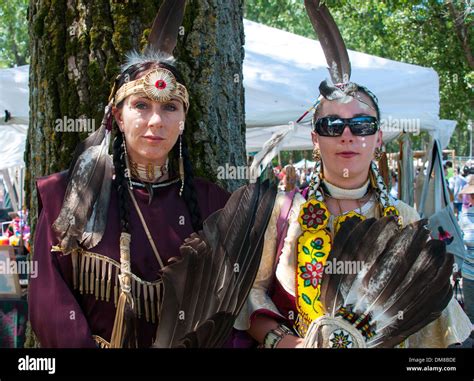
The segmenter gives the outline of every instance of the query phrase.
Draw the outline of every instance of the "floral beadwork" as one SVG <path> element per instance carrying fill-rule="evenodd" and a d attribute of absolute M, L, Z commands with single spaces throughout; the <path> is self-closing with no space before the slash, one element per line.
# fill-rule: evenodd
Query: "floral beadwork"
<path fill-rule="evenodd" d="M 302 230 L 314 231 L 319 230 L 325 228 L 328 222 L 329 218 L 329 212 L 327 208 L 323 203 L 313 199 L 311 199 L 301 206 L 301 211 L 299 217 L 299 222 Z"/>
<path fill-rule="evenodd" d="M 307 287 L 311 285 L 313 288 L 317 288 L 321 281 L 324 269 L 324 267 L 321 262 L 317 262 L 314 258 L 311 262 L 307 262 L 305 265 L 300 267 L 301 273 L 300 277 L 304 279 L 304 286 Z"/>
<path fill-rule="evenodd" d="M 304 310 L 310 320 L 311 321 L 325 313 L 320 298 L 320 289 L 323 278 L 324 270 L 324 266 L 331 250 L 331 237 L 325 229 L 315 232 L 309 231 L 305 231 L 298 239 L 298 250 L 296 278 L 297 287 L 296 288 L 299 306 L 304 305 Z"/>
<path fill-rule="evenodd" d="M 384 207 L 383 214 L 384 217 L 389 216 L 395 216 L 398 224 L 401 228 L 403 225 L 403 220 L 402 216 L 400 216 L 398 209 L 393 206 L 389 206 L 385 208 Z"/>
<path fill-rule="evenodd" d="M 302 232 L 298 240 L 297 248 L 296 279 L 296 305 L 298 312 L 294 325 L 300 336 L 304 337 L 311 322 L 325 314 L 325 309 L 320 299 L 321 293 L 321 285 L 324 280 L 324 267 L 330 254 L 332 246 L 332 238 L 344 223 L 352 219 L 356 219 L 362 221 L 366 219 L 364 215 L 351 211 L 341 216 L 335 218 L 334 225 L 329 226 L 330 214 L 324 200 L 324 193 L 320 190 L 322 161 L 318 161 L 309 186 L 308 201 L 301 205 L 298 220 Z M 373 161 L 369 173 L 370 183 L 377 196 L 383 216 L 392 215 L 398 216 L 398 224 L 402 223 L 398 211 L 392 204 L 385 185 L 376 165 Z M 353 339 L 347 331 L 336 332 L 332 339 L 333 347 L 352 347 Z M 369 323 L 362 321 L 362 331 L 367 330 L 366 334 L 371 334 Z"/>

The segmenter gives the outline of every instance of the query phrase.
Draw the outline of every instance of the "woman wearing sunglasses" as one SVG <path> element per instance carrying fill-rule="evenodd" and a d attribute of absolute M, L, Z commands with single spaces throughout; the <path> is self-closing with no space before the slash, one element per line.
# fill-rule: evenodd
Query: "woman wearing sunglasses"
<path fill-rule="evenodd" d="M 288 348 L 301 347 L 310 323 L 325 313 L 319 298 L 325 265 L 330 261 L 330 243 L 338 229 L 349 219 L 379 218 L 390 215 L 399 215 L 399 224 L 406 225 L 419 219 L 417 212 L 411 207 L 390 197 L 376 165 L 382 143 L 382 132 L 380 128 L 380 113 L 376 96 L 366 88 L 350 82 L 334 86 L 324 82 L 320 87 L 321 95 L 314 112 L 312 137 L 316 167 L 309 187 L 289 201 L 288 195 L 279 194 L 266 232 L 263 256 L 254 286 L 248 299 L 247 308 L 239 317 L 236 328 L 247 331 L 261 346 L 268 348 Z M 400 345 L 414 347 L 446 347 L 451 344 L 461 342 L 469 336 L 470 328 L 460 307 L 451 301 L 440 317 L 406 340 Z M 307 239 L 308 230 L 313 226 L 325 224 L 319 239 Z M 320 257 L 309 263 L 307 253 L 315 244 Z"/>

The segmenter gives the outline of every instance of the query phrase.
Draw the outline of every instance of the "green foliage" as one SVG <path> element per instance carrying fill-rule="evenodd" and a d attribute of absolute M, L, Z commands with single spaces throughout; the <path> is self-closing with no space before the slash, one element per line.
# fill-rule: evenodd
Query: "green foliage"
<path fill-rule="evenodd" d="M 312 155 L 312 151 L 306 150 L 304 151 L 281 151 L 278 159 L 278 156 L 273 159 L 272 164 L 274 166 L 280 165 L 285 165 L 289 163 L 296 163 L 304 159 L 311 161 L 313 160 Z M 281 163 L 279 163 L 279 158 L 280 160 Z"/>
<path fill-rule="evenodd" d="M 450 13 L 448 1 L 432 0 L 393 0 L 377 1 L 355 0 L 326 0 L 346 42 L 347 48 L 395 60 L 433 68 L 437 71 L 440 79 L 440 118 L 459 121 L 449 147 L 455 148 L 458 155 L 469 155 L 469 133 L 466 128 L 469 119 L 473 120 L 474 100 L 473 95 L 474 71 L 467 61 L 465 52 L 456 31 L 456 20 L 468 31 L 467 43 L 472 55 L 473 46 L 472 37 L 473 13 L 468 0 L 451 2 L 458 15 L 457 19 Z M 0 3 L 0 67 L 8 67 L 25 64 L 29 62 L 27 12 L 29 0 L 8 0 Z M 246 0 L 245 5 L 245 18 L 311 38 L 315 36 L 302 0 Z M 114 33 L 113 38 L 120 51 L 126 51 L 131 47 L 131 41 L 122 34 Z M 46 21 L 46 14 L 36 16 L 35 25 L 30 26 L 34 29 L 36 35 L 42 36 Z M 112 12 L 127 14 L 130 10 L 126 3 L 112 2 Z M 93 28 L 87 37 L 99 46 L 104 43 Z M 414 149 L 422 149 L 424 141 L 423 137 L 414 137 Z M 140 12 L 142 19 L 146 19 L 149 9 L 144 9 Z M 107 67 L 108 74 L 118 68 Z M 66 50 L 74 50 L 78 47 L 68 46 Z M 102 15 L 101 9 L 93 14 Z M 128 26 L 125 18 L 122 27 Z M 101 20 L 110 24 L 110 19 Z M 41 7 L 42 11 L 46 12 L 46 7 Z M 95 69 L 90 68 L 91 75 Z"/>
<path fill-rule="evenodd" d="M 472 32 L 473 14 L 468 1 L 455 1 L 451 3 L 458 17 L 454 17 L 450 11 L 450 3 L 437 0 L 397 0 L 375 1 L 351 0 L 327 0 L 326 2 L 338 25 L 348 48 L 354 50 L 399 61 L 433 68 L 438 73 L 440 80 L 440 119 L 458 120 L 458 125 L 448 148 L 455 149 L 458 155 L 467 155 L 469 151 L 469 136 L 466 126 L 469 119 L 473 119 L 474 99 L 472 93 L 474 73 L 456 31 L 455 21 L 463 26 L 468 33 L 467 40 L 471 55 L 473 50 Z M 303 1 L 295 0 L 246 0 L 245 18 L 315 39 L 314 32 L 305 10 Z M 423 139 L 419 137 L 414 139 L 414 149 L 423 149 Z"/>
<path fill-rule="evenodd" d="M 314 33 L 309 20 L 302 0 L 245 0 L 245 12 L 244 17 L 250 20 L 265 24 L 279 29 L 283 29 L 293 33 L 309 37 L 314 37 Z"/>
<path fill-rule="evenodd" d="M 3 68 L 24 65 L 28 63 L 29 52 L 28 43 L 28 25 L 27 18 L 28 0 L 10 0 L 0 2 L 0 68 Z"/>

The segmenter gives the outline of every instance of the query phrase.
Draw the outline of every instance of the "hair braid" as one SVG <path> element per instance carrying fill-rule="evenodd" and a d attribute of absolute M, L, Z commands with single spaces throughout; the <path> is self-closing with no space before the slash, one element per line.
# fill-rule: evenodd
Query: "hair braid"
<path fill-rule="evenodd" d="M 183 134 L 182 139 L 182 151 L 185 176 L 185 180 L 183 192 L 183 198 L 186 204 L 191 217 L 191 223 L 193 227 L 194 231 L 198 231 L 202 229 L 202 219 L 196 190 L 194 186 L 194 176 L 190 158 L 187 146 L 186 141 Z M 178 153 L 179 151 L 179 139 L 175 146 Z"/>
<path fill-rule="evenodd" d="M 119 203 L 119 208 L 121 228 L 121 232 L 129 232 L 129 197 L 126 188 L 128 185 L 125 176 L 125 153 L 123 147 L 123 137 L 121 132 L 118 130 L 113 144 L 113 160 L 115 171 L 115 178 L 114 183 L 118 193 Z"/>

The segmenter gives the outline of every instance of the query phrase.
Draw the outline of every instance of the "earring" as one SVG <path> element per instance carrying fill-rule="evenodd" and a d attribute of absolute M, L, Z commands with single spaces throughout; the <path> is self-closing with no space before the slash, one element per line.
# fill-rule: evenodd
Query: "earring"
<path fill-rule="evenodd" d="M 133 188 L 131 180 L 131 176 L 129 160 L 128 154 L 126 146 L 125 136 L 123 132 L 122 133 L 123 140 L 122 144 L 123 146 L 125 163 L 126 167 L 124 175 L 128 180 L 129 186 L 132 191 L 133 189 Z"/>
<path fill-rule="evenodd" d="M 321 161 L 321 153 L 319 148 L 315 147 L 313 150 L 313 160 L 317 162 Z"/>
<path fill-rule="evenodd" d="M 380 160 L 381 160 L 383 152 L 381 149 L 382 148 L 376 147 L 374 152 L 374 156 L 375 160 L 379 161 Z"/>
<path fill-rule="evenodd" d="M 184 180 L 185 182 L 184 173 L 184 164 L 182 154 L 182 135 L 181 133 L 179 140 L 180 138 L 179 147 L 179 157 L 178 161 L 179 165 L 179 172 L 181 183 L 180 191 L 179 192 L 179 196 L 183 196 L 182 195 L 184 188 Z"/>

